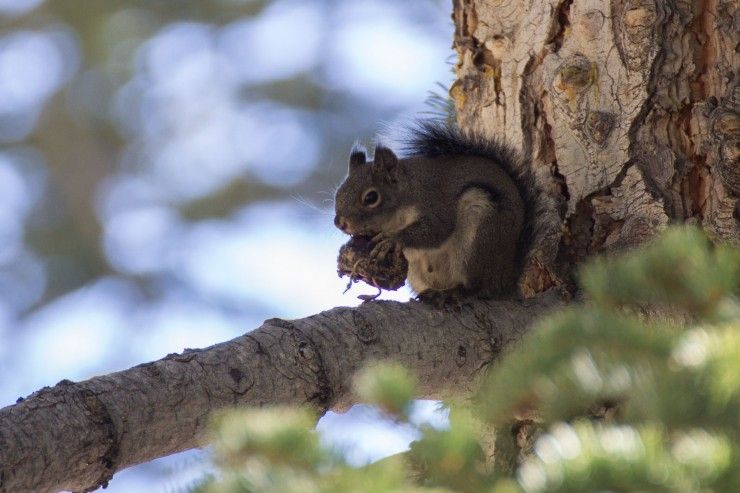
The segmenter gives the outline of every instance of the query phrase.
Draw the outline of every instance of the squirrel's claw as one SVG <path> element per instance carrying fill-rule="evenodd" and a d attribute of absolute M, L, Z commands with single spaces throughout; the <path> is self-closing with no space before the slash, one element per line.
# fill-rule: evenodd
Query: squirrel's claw
<path fill-rule="evenodd" d="M 387 256 L 395 247 L 395 242 L 388 236 L 384 233 L 379 233 L 372 238 L 372 242 L 376 244 L 370 252 L 370 257 L 379 262 L 384 261 Z"/>

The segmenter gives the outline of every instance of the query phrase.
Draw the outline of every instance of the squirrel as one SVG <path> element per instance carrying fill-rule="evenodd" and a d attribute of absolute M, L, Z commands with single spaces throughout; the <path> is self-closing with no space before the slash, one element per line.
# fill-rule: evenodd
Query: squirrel
<path fill-rule="evenodd" d="M 543 195 L 537 186 L 531 168 L 511 149 L 501 143 L 438 121 L 417 121 L 404 136 L 401 159 L 389 148 L 381 144 L 376 145 L 372 162 L 368 162 L 366 150 L 357 143 L 351 151 L 347 176 L 336 192 L 334 224 L 342 231 L 354 237 L 362 236 L 372 238 L 371 258 L 382 259 L 395 249 L 400 249 L 408 263 L 408 283 L 419 299 L 444 304 L 449 300 L 463 297 L 498 298 L 515 296 L 520 275 L 535 238 L 537 216 Z"/>

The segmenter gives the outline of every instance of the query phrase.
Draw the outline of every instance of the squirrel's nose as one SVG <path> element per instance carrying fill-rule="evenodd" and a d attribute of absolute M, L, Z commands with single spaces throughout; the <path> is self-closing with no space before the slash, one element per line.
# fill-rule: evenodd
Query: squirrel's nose
<path fill-rule="evenodd" d="M 334 223 L 336 227 L 343 231 L 347 229 L 348 225 L 346 220 L 338 215 L 336 215 L 334 219 Z"/>

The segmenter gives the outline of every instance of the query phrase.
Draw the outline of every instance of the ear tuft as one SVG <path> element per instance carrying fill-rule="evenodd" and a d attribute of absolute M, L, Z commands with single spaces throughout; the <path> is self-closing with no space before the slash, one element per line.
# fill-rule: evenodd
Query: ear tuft
<path fill-rule="evenodd" d="M 352 148 L 349 161 L 349 171 L 358 166 L 365 165 L 367 161 L 366 149 L 359 142 L 355 142 Z"/>
<path fill-rule="evenodd" d="M 394 182 L 398 179 L 398 159 L 392 150 L 378 143 L 374 151 L 373 171 L 386 177 L 387 181 Z"/>
<path fill-rule="evenodd" d="M 391 168 L 396 166 L 398 162 L 397 158 L 393 151 L 381 144 L 376 146 L 374 153 L 374 166 L 381 168 Z"/>

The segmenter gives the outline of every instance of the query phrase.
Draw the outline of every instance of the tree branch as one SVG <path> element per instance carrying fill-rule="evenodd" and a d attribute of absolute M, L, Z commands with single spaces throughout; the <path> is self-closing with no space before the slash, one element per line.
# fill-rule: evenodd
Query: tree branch
<path fill-rule="evenodd" d="M 0 410 L 0 491 L 89 491 L 107 483 L 116 470 L 202 445 L 212 412 L 231 406 L 311 405 L 322 413 L 329 409 L 342 410 L 352 404 L 351 376 L 369 360 L 394 359 L 414 371 L 420 379 L 420 399 L 471 393 L 478 376 L 504 349 L 519 340 L 533 320 L 564 303 L 558 294 L 552 291 L 526 301 L 478 301 L 456 313 L 435 310 L 421 303 L 371 302 L 356 308 L 337 308 L 298 320 L 269 319 L 260 328 L 232 340 L 205 349 L 189 350 L 126 370 L 77 383 L 64 380 L 51 388 L 46 387 L 18 403 Z"/>

